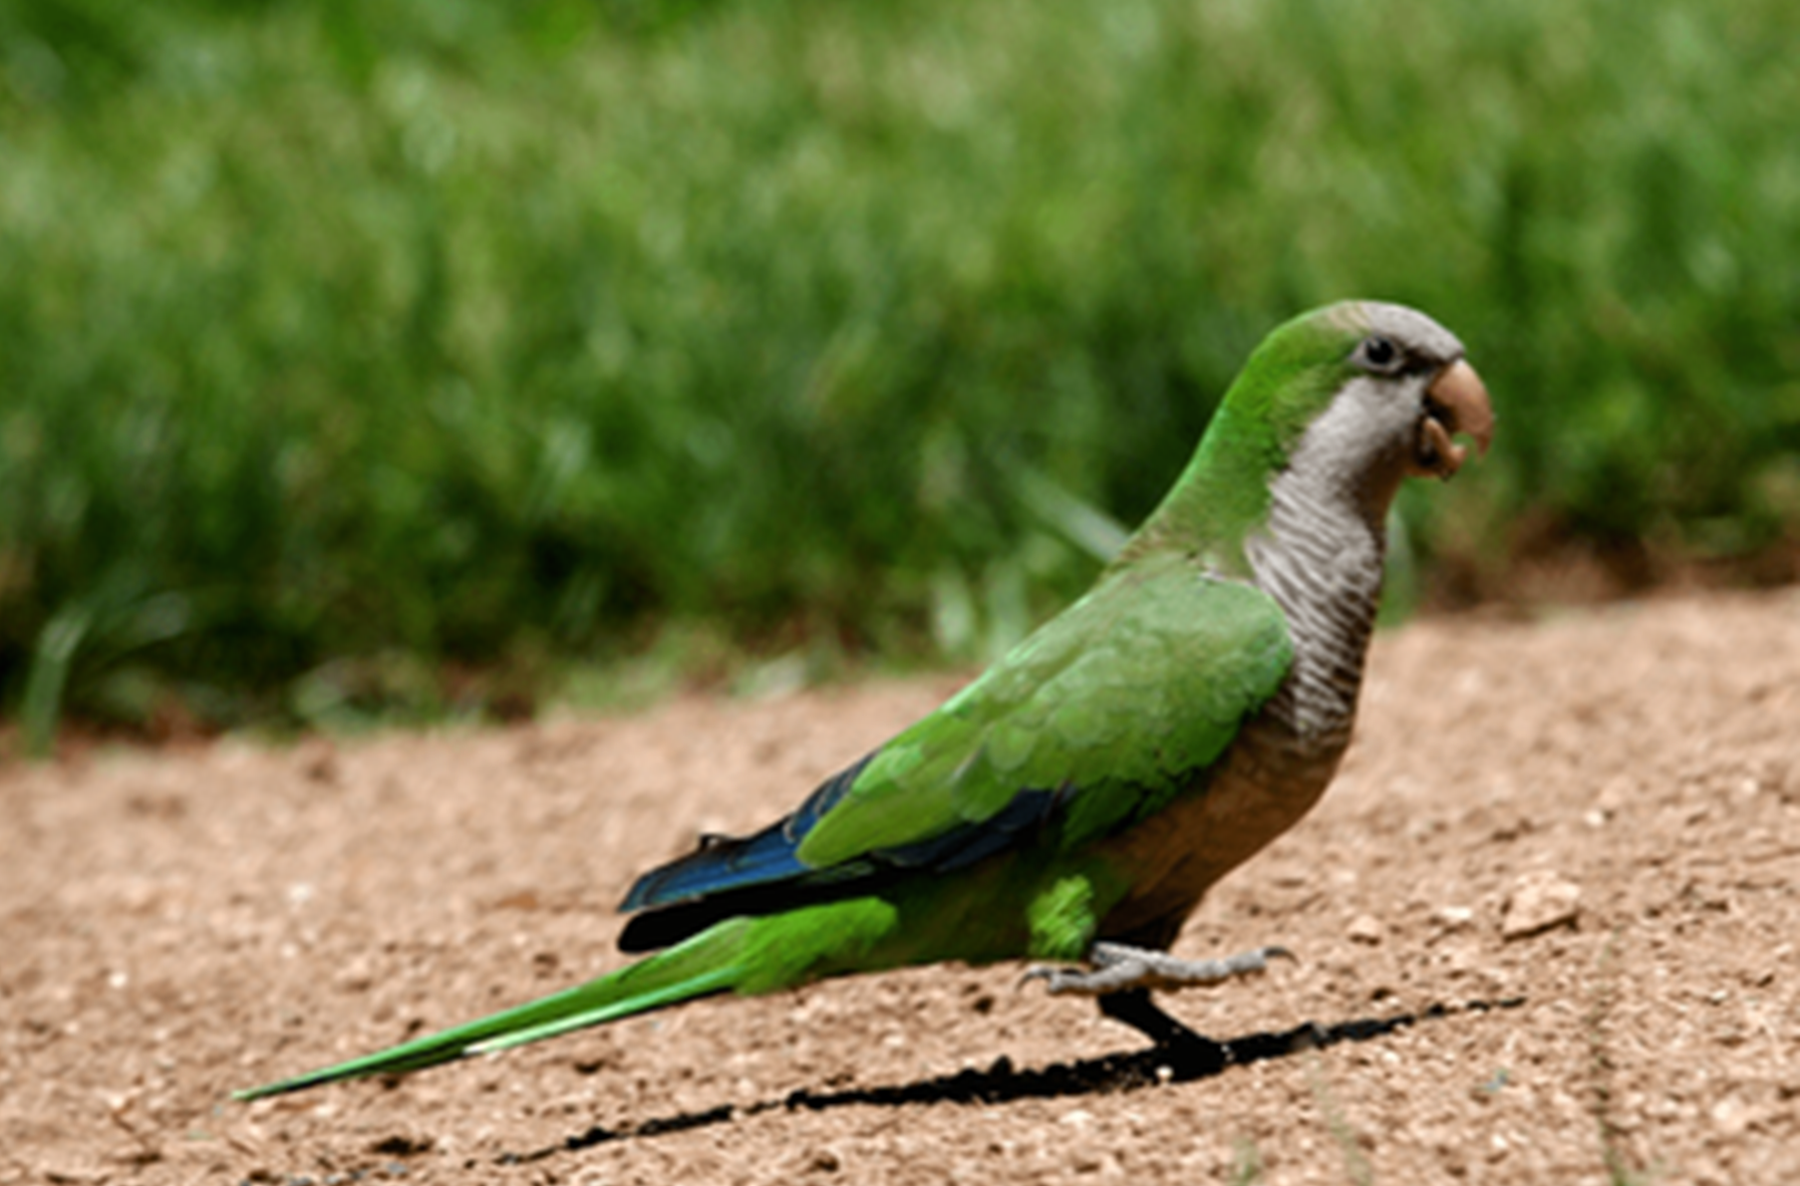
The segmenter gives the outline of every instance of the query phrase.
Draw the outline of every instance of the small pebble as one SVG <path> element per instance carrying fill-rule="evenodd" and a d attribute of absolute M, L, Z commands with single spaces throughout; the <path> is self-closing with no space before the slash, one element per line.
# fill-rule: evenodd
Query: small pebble
<path fill-rule="evenodd" d="M 1464 906 L 1445 905 L 1434 910 L 1431 917 L 1434 923 L 1447 932 L 1460 930 L 1470 925 L 1473 921 L 1475 913 L 1472 908 Z"/>
<path fill-rule="evenodd" d="M 1515 885 L 1509 897 L 1502 920 L 1502 937 L 1509 940 L 1529 937 L 1561 925 L 1574 923 L 1579 915 L 1580 887 L 1551 871 L 1537 871 L 1523 875 Z"/>

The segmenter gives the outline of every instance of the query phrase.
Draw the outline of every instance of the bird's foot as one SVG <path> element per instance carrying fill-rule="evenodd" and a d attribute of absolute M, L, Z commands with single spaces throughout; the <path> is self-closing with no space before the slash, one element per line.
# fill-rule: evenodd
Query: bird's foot
<path fill-rule="evenodd" d="M 1264 971 L 1272 958 L 1295 958 L 1289 950 L 1278 946 L 1267 946 L 1220 959 L 1182 960 L 1163 952 L 1107 942 L 1094 943 L 1087 956 L 1091 971 L 1035 964 L 1024 974 L 1024 980 L 1044 979 L 1048 993 L 1089 995 L 1104 998 L 1137 989 L 1169 991 L 1199 985 L 1209 985 Z"/>

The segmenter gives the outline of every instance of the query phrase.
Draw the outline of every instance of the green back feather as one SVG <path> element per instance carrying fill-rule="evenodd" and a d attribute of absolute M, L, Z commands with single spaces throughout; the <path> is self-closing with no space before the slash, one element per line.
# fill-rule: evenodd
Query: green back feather
<path fill-rule="evenodd" d="M 1269 597 L 1248 585 L 1202 577 L 1188 558 L 1166 553 L 1110 573 L 1082 600 L 1029 638 L 962 693 L 884 746 L 862 772 L 850 794 L 823 817 L 799 848 L 800 859 L 817 868 L 832 865 L 878 850 L 925 841 L 961 824 L 978 823 L 999 813 L 1022 790 L 1061 792 L 1066 796 L 1059 836 L 1065 852 L 1158 810 L 1224 751 L 1244 718 L 1277 690 L 1292 661 L 1285 621 Z"/>

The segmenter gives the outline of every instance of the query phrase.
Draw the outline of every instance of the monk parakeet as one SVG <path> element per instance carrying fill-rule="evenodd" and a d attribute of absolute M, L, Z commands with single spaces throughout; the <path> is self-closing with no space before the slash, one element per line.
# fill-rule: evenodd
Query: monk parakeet
<path fill-rule="evenodd" d="M 1094 996 L 1101 1010 L 1168 1047 L 1208 1043 L 1154 1005 L 1149 992 L 1259 971 L 1279 947 L 1208 961 L 1179 961 L 1166 951 L 1206 889 L 1297 821 L 1324 792 L 1348 744 L 1382 577 L 1386 510 L 1405 476 L 1451 477 L 1467 457 L 1452 437 L 1467 433 L 1485 452 L 1494 424 L 1487 394 L 1456 337 L 1421 312 L 1366 301 L 1324 307 L 1280 326 L 1258 347 L 1224 398 L 1181 478 L 1085 595 L 932 713 L 818 787 L 790 814 L 747 838 L 707 837 L 693 853 L 646 873 L 627 894 L 621 948 L 646 958 L 556 995 L 346 1063 L 239 1093 L 248 1099 L 355 1077 L 411 1071 L 726 992 L 760 995 L 829 977 L 932 962 L 1047 961 L 1028 972 L 1054 992 Z"/>

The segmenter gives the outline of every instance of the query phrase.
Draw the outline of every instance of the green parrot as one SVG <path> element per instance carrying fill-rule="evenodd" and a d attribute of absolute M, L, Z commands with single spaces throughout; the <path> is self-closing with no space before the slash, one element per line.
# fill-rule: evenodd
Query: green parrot
<path fill-rule="evenodd" d="M 725 992 L 764 994 L 835 976 L 934 962 L 1048 961 L 1027 971 L 1053 992 L 1094 996 L 1103 1014 L 1131 1025 L 1162 1047 L 1219 1049 L 1158 1008 L 1150 993 L 1257 972 L 1285 950 L 1272 946 L 1217 960 L 1183 961 L 1166 953 L 1185 920 L 1211 885 L 1297 821 L 1325 791 L 1349 740 L 1381 583 L 1387 509 L 1403 477 L 1454 475 L 1467 456 L 1453 436 L 1467 433 L 1485 453 L 1494 425 L 1487 393 L 1454 335 L 1423 314 L 1394 304 L 1347 301 L 1282 324 L 1261 343 L 1229 390 L 1181 478 L 1085 595 L 932 713 L 818 787 L 790 814 L 747 838 L 705 837 L 696 851 L 643 875 L 626 896 L 622 951 L 654 953 L 575 988 L 384 1051 L 237 1093 L 246 1100 L 356 1077 L 409 1072 Z"/>

